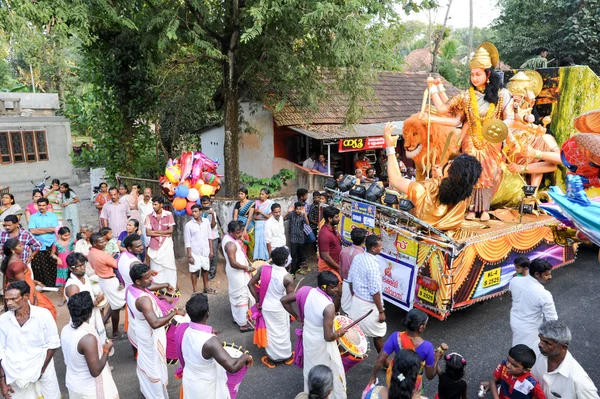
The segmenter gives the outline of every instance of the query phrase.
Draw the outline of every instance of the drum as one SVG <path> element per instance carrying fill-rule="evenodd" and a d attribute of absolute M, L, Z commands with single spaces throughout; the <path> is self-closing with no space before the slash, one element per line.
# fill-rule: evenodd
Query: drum
<path fill-rule="evenodd" d="M 340 351 L 345 372 L 349 370 L 357 364 L 366 359 L 369 346 L 367 338 L 358 324 L 348 330 L 346 334 L 337 340 L 338 348 Z M 334 330 L 347 326 L 353 323 L 353 320 L 343 315 L 336 315 L 334 319 Z"/>
<path fill-rule="evenodd" d="M 245 376 L 247 371 L 247 367 L 245 366 L 236 373 L 231 373 L 227 372 L 227 386 L 230 393 L 231 399 L 235 399 L 238 393 L 241 384 Z M 224 342 L 223 345 L 224 348 L 229 355 L 234 358 L 238 358 L 243 355 L 243 351 L 241 346 L 236 346 L 232 343 L 228 343 Z"/>
<path fill-rule="evenodd" d="M 176 314 L 171 321 L 166 330 L 166 352 L 167 364 L 174 364 L 178 362 L 178 358 L 175 341 L 175 336 L 178 326 L 183 323 L 188 323 L 191 321 L 188 315 L 182 316 Z"/>

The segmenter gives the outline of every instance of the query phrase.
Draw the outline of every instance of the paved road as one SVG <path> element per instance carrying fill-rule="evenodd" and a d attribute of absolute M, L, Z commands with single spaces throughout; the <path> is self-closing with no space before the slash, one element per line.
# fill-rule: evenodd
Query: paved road
<path fill-rule="evenodd" d="M 424 337 L 436 345 L 443 341 L 449 344 L 451 350 L 460 352 L 467 360 L 466 377 L 469 387 L 469 398 L 474 398 L 480 381 L 488 379 L 496 365 L 506 356 L 511 343 L 511 332 L 509 324 L 510 297 L 504 296 L 471 307 L 451 315 L 447 321 L 430 320 Z M 599 275 L 600 268 L 594 248 L 581 248 L 576 263 L 555 271 L 553 280 L 546 286 L 554 295 L 559 317 L 571 327 L 573 335 L 571 352 L 587 371 L 596 384 L 600 386 L 600 370 L 597 355 L 597 338 L 600 334 L 599 312 L 597 306 L 600 302 Z M 266 397 L 273 398 L 293 398 L 303 388 L 302 371 L 294 366 L 279 366 L 273 370 L 268 369 L 257 360 L 265 353 L 253 346 L 251 334 L 240 334 L 233 325 L 226 295 L 211 297 L 211 317 L 209 321 L 219 333 L 222 341 L 233 341 L 249 349 L 257 361 L 255 367 L 249 370 L 243 383 L 238 398 L 245 399 Z M 131 358 L 131 351 L 127 342 L 116 342 L 116 352 L 111 363 L 114 367 L 113 375 L 122 398 L 143 398 L 139 391 L 134 362 Z M 375 356 L 373 355 L 347 373 L 349 399 L 359 398 L 368 378 Z M 404 312 L 388 304 L 387 309 L 388 333 L 401 329 Z M 61 352 L 57 352 L 56 363 L 59 380 L 64 383 L 65 370 Z M 169 390 L 171 398 L 178 398 L 180 382 L 173 377 L 170 381 Z M 436 392 L 437 384 L 435 380 L 425 382 L 426 393 L 431 399 Z M 314 273 L 304 281 L 310 284 L 315 280 Z M 170 366 L 171 377 L 176 367 Z M 64 398 L 69 397 L 64 389 Z"/>

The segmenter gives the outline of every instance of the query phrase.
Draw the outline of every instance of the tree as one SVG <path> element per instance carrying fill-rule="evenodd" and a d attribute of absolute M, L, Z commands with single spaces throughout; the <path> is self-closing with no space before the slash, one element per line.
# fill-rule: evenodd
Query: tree
<path fill-rule="evenodd" d="M 496 33 L 497 39 L 496 43 L 502 59 L 514 67 L 518 67 L 527 59 L 533 56 L 535 48 L 542 46 L 550 48 L 551 57 L 556 59 L 556 66 L 560 59 L 566 56 L 572 56 L 577 63 L 589 65 L 596 73 L 600 73 L 600 38 L 598 34 L 598 21 L 600 17 L 600 0 L 531 0 L 526 2 L 517 0 L 501 0 L 499 4 L 501 11 L 500 16 L 495 20 L 493 28 Z"/>

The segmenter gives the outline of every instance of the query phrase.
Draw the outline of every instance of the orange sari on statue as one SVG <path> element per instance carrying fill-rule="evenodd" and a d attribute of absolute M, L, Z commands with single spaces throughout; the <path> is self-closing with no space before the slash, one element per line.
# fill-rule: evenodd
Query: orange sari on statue
<path fill-rule="evenodd" d="M 56 321 L 57 317 L 57 314 L 55 306 L 49 298 L 36 290 L 36 285 L 31 276 L 31 272 L 27 265 L 18 258 L 13 256 L 8 265 L 5 275 L 5 288 L 12 282 L 17 281 L 26 281 L 30 288 L 30 295 L 29 300 L 30 304 L 48 309 Z"/>

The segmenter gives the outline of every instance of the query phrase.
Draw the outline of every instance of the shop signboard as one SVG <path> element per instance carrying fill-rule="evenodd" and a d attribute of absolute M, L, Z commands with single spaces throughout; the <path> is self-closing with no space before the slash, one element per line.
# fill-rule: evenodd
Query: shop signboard
<path fill-rule="evenodd" d="M 385 142 L 383 137 L 366 137 L 362 138 L 348 138 L 340 139 L 338 151 L 339 153 L 355 151 L 361 151 L 375 149 L 380 149 L 385 148 Z"/>

